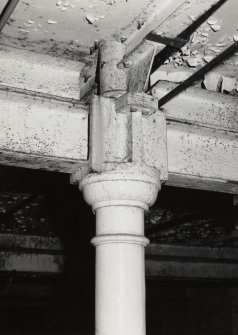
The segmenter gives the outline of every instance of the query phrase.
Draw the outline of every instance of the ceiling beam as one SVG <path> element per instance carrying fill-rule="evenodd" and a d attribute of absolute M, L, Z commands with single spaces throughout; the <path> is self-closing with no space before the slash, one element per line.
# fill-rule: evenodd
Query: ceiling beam
<path fill-rule="evenodd" d="M 183 122 L 187 124 L 195 125 L 204 127 L 232 132 L 238 132 L 238 121 L 237 114 L 238 98 L 216 92 L 206 90 L 193 87 L 191 87 L 174 98 L 164 105 L 163 108 L 166 112 L 166 117 L 168 121 Z M 160 81 L 153 90 L 153 96 L 160 100 L 163 97 L 176 86 L 176 84 L 164 81 Z"/>
<path fill-rule="evenodd" d="M 238 142 L 237 133 L 230 133 L 218 130 L 211 129 L 204 127 L 188 125 L 184 123 L 173 122 L 169 122 L 167 126 L 167 140 L 168 160 L 169 174 L 173 176 L 173 180 L 169 177 L 167 185 L 178 186 L 176 176 L 181 176 L 185 179 L 187 175 L 187 184 L 195 177 L 194 187 L 200 177 L 200 183 L 206 182 L 205 186 L 208 186 L 207 180 L 210 180 L 211 190 L 217 191 L 217 186 L 219 182 L 221 187 L 220 191 L 225 192 L 222 188 L 222 183 L 224 182 L 227 188 L 231 183 L 232 187 L 230 190 L 232 192 L 237 184 L 238 187 L 238 172 L 237 168 L 238 164 Z M 215 184 L 215 190 L 212 186 L 214 180 Z M 235 191 L 237 194 L 237 186 Z"/>
<path fill-rule="evenodd" d="M 193 93 L 197 99 L 184 102 L 180 94 L 177 98 L 176 108 L 171 108 L 167 115 L 167 145 L 169 178 L 166 185 L 198 188 L 238 194 L 238 144 L 236 118 L 235 113 L 237 106 L 237 99 L 218 94 L 198 89 Z M 15 91 L 1 88 L 0 93 L 0 164 L 4 165 L 39 168 L 70 173 L 81 164 L 87 164 L 88 152 L 88 119 L 89 111 L 87 106 L 74 100 L 57 98 L 31 92 Z M 185 99 L 193 99 L 190 93 Z M 167 171 L 161 171 L 162 175 L 166 175 Z M 28 154 L 30 159 L 24 160 Z M 154 94 L 159 94 L 159 88 Z M 193 109 L 185 106 L 193 106 Z M 209 111 L 206 116 L 205 110 Z"/>
<path fill-rule="evenodd" d="M 66 174 L 70 174 L 74 173 L 79 170 L 85 166 L 86 162 L 85 160 L 69 159 L 50 156 L 41 155 L 32 153 L 32 154 L 13 151 L 6 151 L 2 150 L 4 151 L 0 151 L 0 165 L 3 166 L 23 168 L 53 172 L 63 173 Z"/>
<path fill-rule="evenodd" d="M 238 250 L 231 248 L 190 247 L 161 244 L 150 244 L 146 249 L 146 274 L 147 278 L 155 280 L 161 280 L 165 279 L 180 280 L 238 280 Z M 64 251 L 62 243 L 59 238 L 53 237 L 40 237 L 27 235 L 0 234 L 0 260 L 1 258 L 0 270 L 5 272 L 14 271 L 27 273 L 56 274 L 61 274 L 63 270 L 65 262 L 67 259 L 67 251 Z"/>
<path fill-rule="evenodd" d="M 166 37 L 171 38 L 181 38 L 189 41 L 192 34 L 212 15 L 228 0 L 210 0 L 206 1 L 200 0 L 193 0 L 188 3 L 187 1 L 172 15 L 167 18 L 153 33 L 156 37 L 156 34 L 160 35 L 166 33 Z M 155 57 L 153 66 L 152 71 L 152 76 L 156 78 L 156 72 L 173 53 L 177 51 L 177 49 L 169 47 L 165 45 L 157 43 L 158 47 L 158 52 Z"/>
<path fill-rule="evenodd" d="M 163 109 L 166 113 L 168 143 L 167 141 L 168 152 L 169 178 L 166 184 L 172 186 L 214 190 L 231 193 L 237 193 L 238 189 L 238 185 L 234 174 L 236 174 L 238 161 L 238 144 L 237 140 L 238 124 L 237 114 L 238 98 L 193 87 L 181 93 L 165 105 Z M 168 93 L 176 84 L 165 82 L 159 82 L 153 90 L 153 96 L 159 99 Z"/>
<path fill-rule="evenodd" d="M 51 157 L 58 159 L 71 160 L 86 160 L 88 152 L 88 108 L 84 105 L 68 99 L 63 100 L 48 96 L 33 94 L 29 94 L 29 92 L 15 91 L 0 89 L 0 150 L 8 152 L 22 153 L 36 156 Z M 6 159 L 7 155 L 2 158 Z"/>
<path fill-rule="evenodd" d="M 158 1 L 152 2 L 148 6 L 145 12 L 133 23 L 130 27 L 126 29 L 125 35 L 126 39 L 125 43 L 126 47 L 126 53 L 128 54 L 138 46 L 144 40 L 145 36 L 158 27 L 183 4 L 186 3 L 186 0 L 167 0 L 165 1 Z M 155 8 L 156 2 L 158 2 L 157 6 Z"/>
<path fill-rule="evenodd" d="M 79 100 L 81 95 L 80 88 L 80 76 L 84 69 L 85 64 L 83 63 L 47 55 L 5 46 L 0 46 L 1 85 L 3 86 L 35 92 L 48 95 L 52 95 L 58 97 Z"/>
<path fill-rule="evenodd" d="M 151 244 L 146 250 L 146 274 L 148 278 L 157 279 L 207 280 L 238 280 L 238 250 L 231 248 L 220 248 L 198 247 L 191 247 L 171 245 Z"/>

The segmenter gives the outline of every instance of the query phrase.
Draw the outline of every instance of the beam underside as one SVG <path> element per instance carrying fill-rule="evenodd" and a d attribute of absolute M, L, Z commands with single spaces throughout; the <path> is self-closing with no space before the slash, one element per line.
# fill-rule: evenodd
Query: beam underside
<path fill-rule="evenodd" d="M 146 249 L 146 272 L 147 278 L 158 280 L 168 279 L 183 280 L 238 280 L 238 253 L 236 249 L 228 248 L 191 247 L 161 244 L 150 244 Z M 21 273 L 56 274 L 61 274 L 69 255 L 64 251 L 60 239 L 53 237 L 50 238 L 44 237 L 4 234 L 0 234 L 0 272 L 16 271 Z"/>
<path fill-rule="evenodd" d="M 1 106 L 0 113 L 0 164 L 5 165 L 71 173 L 80 166 L 87 163 L 88 149 L 88 108 L 81 103 L 52 99 L 15 92 L 0 90 L 0 97 Z M 217 95 L 210 94 L 206 101 L 207 94 L 203 95 L 202 89 L 193 93 L 200 95 L 200 100 L 189 103 L 197 106 L 194 113 L 183 111 L 181 120 L 179 112 L 183 106 L 188 106 L 188 92 L 185 101 L 179 97 L 172 103 L 179 107 L 168 106 L 167 121 L 167 140 L 169 179 L 166 185 L 208 189 L 230 193 L 238 193 L 238 151 L 237 124 L 234 120 L 237 100 L 232 99 L 229 109 L 227 97 L 216 106 Z M 206 115 L 197 116 L 197 125 L 194 119 L 205 103 L 208 110 L 214 108 L 213 112 Z"/>
<path fill-rule="evenodd" d="M 61 60 L 45 55 L 41 57 L 33 53 L 20 50 L 2 47 L 0 51 L 0 63 L 4 72 L 0 89 L 0 165 L 21 167 L 71 173 L 87 163 L 88 153 L 88 106 L 79 102 L 79 79 L 83 64 L 71 61 Z M 238 99 L 213 92 L 193 88 L 182 93 L 165 105 L 167 123 L 167 143 L 169 179 L 166 184 L 171 186 L 188 187 L 233 193 L 238 193 L 238 173 L 237 169 L 238 159 L 238 143 L 237 136 L 238 128 L 237 113 Z M 154 97 L 161 99 L 172 88 L 173 84 L 164 83 L 160 82 L 153 90 Z M 34 92 L 26 90 L 32 83 Z M 55 74 L 59 79 L 55 86 Z M 24 60 L 30 59 L 30 63 Z"/>

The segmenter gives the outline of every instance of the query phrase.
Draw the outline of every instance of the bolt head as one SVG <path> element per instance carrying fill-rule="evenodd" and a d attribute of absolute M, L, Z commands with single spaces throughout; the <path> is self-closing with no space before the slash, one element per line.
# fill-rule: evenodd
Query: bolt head
<path fill-rule="evenodd" d="M 131 66 L 131 62 L 129 61 L 124 61 L 123 64 L 125 68 L 129 68 Z"/>
<path fill-rule="evenodd" d="M 147 116 L 149 113 L 149 111 L 147 110 L 143 110 L 142 113 L 143 116 Z"/>
<path fill-rule="evenodd" d="M 133 112 L 137 112 L 138 110 L 139 109 L 135 106 L 131 106 L 130 111 Z"/>
<path fill-rule="evenodd" d="M 92 55 L 95 51 L 95 47 L 93 46 L 91 47 L 90 47 L 89 51 L 90 49 L 90 55 Z"/>
<path fill-rule="evenodd" d="M 96 51 L 99 47 L 100 43 L 100 41 L 99 40 L 95 40 L 94 43 L 94 47 Z"/>
<path fill-rule="evenodd" d="M 138 30 L 142 28 L 141 27 L 144 25 L 144 21 L 143 20 L 139 20 L 138 22 L 137 20 L 137 28 Z"/>
<path fill-rule="evenodd" d="M 120 39 L 121 43 L 123 43 L 128 39 L 124 36 L 120 36 L 122 37 Z"/>

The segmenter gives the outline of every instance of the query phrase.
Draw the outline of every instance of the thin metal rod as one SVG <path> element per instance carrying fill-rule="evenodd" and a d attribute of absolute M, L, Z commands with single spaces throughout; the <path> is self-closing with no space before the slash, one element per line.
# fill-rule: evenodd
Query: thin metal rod
<path fill-rule="evenodd" d="M 212 15 L 224 4 L 229 0 L 220 0 L 204 13 L 199 17 L 190 25 L 182 32 L 176 37 L 180 39 L 180 42 L 184 40 L 184 45 L 186 45 L 188 40 L 189 40 L 191 35 Z M 163 65 L 166 60 L 177 51 L 177 49 L 173 47 L 167 46 L 160 52 L 155 56 L 154 63 L 152 69 L 152 73 L 158 69 L 161 65 Z"/>
<path fill-rule="evenodd" d="M 165 44 L 167 46 L 172 47 L 178 49 L 182 48 L 182 47 L 188 43 L 189 43 L 189 40 L 185 40 L 178 37 L 172 38 L 166 36 L 162 36 L 157 34 L 153 32 L 150 32 L 145 38 L 146 40 L 153 41 L 153 42 Z"/>
<path fill-rule="evenodd" d="M 0 33 L 6 24 L 12 13 L 16 7 L 20 0 L 9 0 L 6 5 L 2 11 L 0 15 Z"/>
<path fill-rule="evenodd" d="M 238 47 L 238 42 L 236 42 L 233 44 L 208 63 L 203 67 L 196 72 L 182 83 L 167 94 L 162 98 L 158 101 L 159 108 L 176 96 L 195 82 L 200 80 L 206 73 L 218 65 L 237 51 Z"/>

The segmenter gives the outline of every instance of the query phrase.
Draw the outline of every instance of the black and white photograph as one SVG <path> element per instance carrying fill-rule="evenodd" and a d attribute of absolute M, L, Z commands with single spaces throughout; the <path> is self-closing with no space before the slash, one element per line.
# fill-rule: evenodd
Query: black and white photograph
<path fill-rule="evenodd" d="M 0 0 L 0 335 L 238 335 L 238 0 Z"/>

